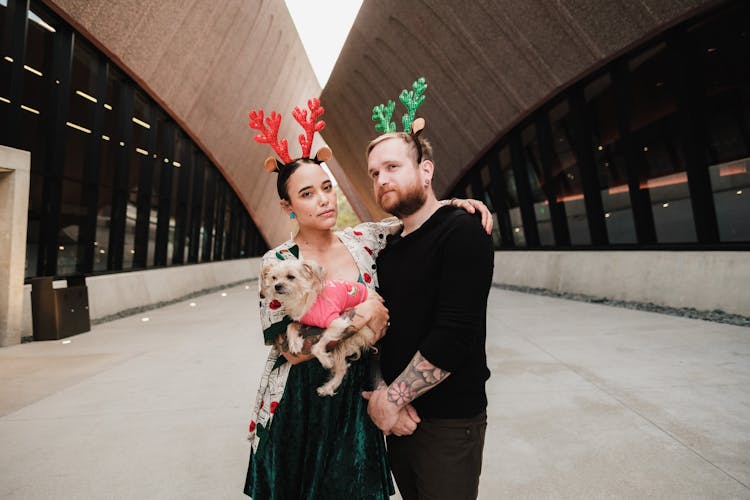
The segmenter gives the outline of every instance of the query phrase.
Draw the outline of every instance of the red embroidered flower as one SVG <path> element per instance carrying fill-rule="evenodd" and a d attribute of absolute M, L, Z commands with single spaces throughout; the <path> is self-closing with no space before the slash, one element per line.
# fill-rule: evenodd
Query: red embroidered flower
<path fill-rule="evenodd" d="M 249 431 L 250 433 L 254 432 L 254 431 L 256 427 L 256 423 L 255 421 L 251 421 L 249 425 Z"/>
<path fill-rule="evenodd" d="M 281 307 L 281 303 L 278 300 L 274 299 L 269 304 L 270 309 L 272 310 L 276 310 L 280 308 Z"/>
<path fill-rule="evenodd" d="M 371 283 L 372 279 L 370 275 L 368 273 L 364 273 L 363 278 L 366 283 Z"/>
<path fill-rule="evenodd" d="M 365 246 L 364 248 L 371 256 L 373 253 L 373 252 L 369 247 Z"/>
<path fill-rule="evenodd" d="M 363 234 L 362 232 L 358 231 L 353 231 L 353 234 L 357 236 L 362 236 Z"/>
<path fill-rule="evenodd" d="M 272 415 L 275 411 L 278 405 L 278 402 L 274 401 L 270 403 L 270 412 Z"/>

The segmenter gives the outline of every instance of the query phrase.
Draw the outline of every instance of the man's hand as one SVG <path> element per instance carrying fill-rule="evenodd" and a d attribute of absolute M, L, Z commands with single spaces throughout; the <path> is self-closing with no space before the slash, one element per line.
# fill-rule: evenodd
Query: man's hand
<path fill-rule="evenodd" d="M 366 391 L 362 393 L 362 396 L 369 401 L 368 406 L 368 414 L 377 427 L 384 432 L 388 433 L 399 420 L 400 407 L 389 400 L 387 395 L 388 389 L 387 387 L 373 391 Z"/>
<path fill-rule="evenodd" d="M 401 409 L 398 416 L 399 417 L 396 423 L 385 435 L 392 434 L 398 436 L 404 436 L 412 434 L 416 429 L 421 420 L 416 410 L 412 405 L 408 404 Z"/>

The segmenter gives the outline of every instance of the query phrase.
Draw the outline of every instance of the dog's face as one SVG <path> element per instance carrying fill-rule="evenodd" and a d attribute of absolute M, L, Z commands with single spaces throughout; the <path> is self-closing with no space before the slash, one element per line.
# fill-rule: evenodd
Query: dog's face
<path fill-rule="evenodd" d="M 285 308 L 296 305 L 312 292 L 316 295 L 322 290 L 324 272 L 322 267 L 313 261 L 291 260 L 269 262 L 262 268 L 261 287 L 264 296 L 278 299 Z"/>

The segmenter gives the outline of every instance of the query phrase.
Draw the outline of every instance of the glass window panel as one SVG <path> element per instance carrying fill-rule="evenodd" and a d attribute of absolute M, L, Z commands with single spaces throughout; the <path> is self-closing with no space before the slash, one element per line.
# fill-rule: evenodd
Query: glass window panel
<path fill-rule="evenodd" d="M 552 131 L 553 147 L 553 161 L 551 173 L 556 182 L 556 202 L 564 204 L 572 245 L 585 245 L 591 243 L 581 181 L 581 175 L 575 154 L 572 145 L 573 132 L 569 106 L 567 101 L 563 101 L 550 110 L 549 118 Z"/>
<path fill-rule="evenodd" d="M 130 192 L 126 206 L 125 230 L 123 256 L 123 269 L 131 269 L 133 266 L 133 260 L 135 252 L 135 229 L 137 214 L 137 190 Z"/>
<path fill-rule="evenodd" d="M 526 247 L 525 233 L 521 216 L 515 179 L 513 172 L 509 146 L 503 146 L 498 156 L 499 162 L 500 180 L 499 178 L 501 196 L 509 215 L 513 240 L 515 246 Z"/>
<path fill-rule="evenodd" d="M 65 119 L 67 136 L 86 141 L 93 140 L 91 133 L 93 129 L 95 112 L 100 96 L 96 96 L 95 88 L 98 57 L 94 51 L 82 37 L 76 36 L 74 44 L 69 102 L 69 116 Z M 79 180 L 83 178 L 84 170 L 85 144 L 66 148 L 66 159 L 65 170 L 65 177 Z"/>
<path fill-rule="evenodd" d="M 76 274 L 80 228 L 86 213 L 86 208 L 83 204 L 83 185 L 79 182 L 64 180 L 62 186 L 62 201 L 60 211 L 57 260 L 57 274 L 61 276 Z"/>
<path fill-rule="evenodd" d="M 658 243 L 696 242 L 696 235 L 682 149 L 681 125 L 677 110 L 675 74 L 672 67 L 674 63 L 665 44 L 660 44 L 633 58 L 629 63 L 634 103 L 632 110 L 631 127 L 635 144 L 638 149 L 640 160 L 637 166 L 642 188 L 649 190 Z"/>
<path fill-rule="evenodd" d="M 25 277 L 33 277 L 38 275 L 37 271 L 39 244 L 40 244 L 39 235 L 41 217 L 44 212 L 42 199 L 44 178 L 40 175 L 32 173 L 30 177 L 27 233 L 26 254 Z"/>
<path fill-rule="evenodd" d="M 99 189 L 96 228 L 94 259 L 94 271 L 103 271 L 107 270 L 107 254 L 109 246 L 109 240 L 111 221 L 111 206 L 113 194 L 111 186 L 100 185 Z"/>
<path fill-rule="evenodd" d="M 501 236 L 499 220 L 497 213 L 497 205 L 493 199 L 494 195 L 493 187 L 491 183 L 491 176 L 489 167 L 486 163 L 480 170 L 480 181 L 483 187 L 484 195 L 483 201 L 488 207 L 491 212 L 493 219 L 493 223 L 492 236 L 494 248 L 500 248 L 501 244 Z"/>
<path fill-rule="evenodd" d="M 86 154 L 88 142 L 92 139 L 90 132 L 67 126 L 62 130 L 65 136 L 64 161 L 64 177 L 73 180 L 80 181 L 84 179 Z"/>
<path fill-rule="evenodd" d="M 735 161 L 710 166 L 709 171 L 714 194 L 714 199 L 719 227 L 720 241 L 750 241 L 750 157 Z"/>
<path fill-rule="evenodd" d="M 697 62 L 704 92 L 705 117 L 710 177 L 721 241 L 750 241 L 750 177 L 747 172 L 750 167 L 750 67 L 747 63 L 750 58 L 750 31 L 746 23 L 750 16 L 750 6 L 746 1 L 738 3 L 702 21 L 690 29 L 687 34 L 692 40 L 697 53 L 693 54 Z"/>
<path fill-rule="evenodd" d="M 24 86 L 19 104 L 25 105 L 19 116 L 22 142 L 19 146 L 32 152 L 32 164 L 26 250 L 26 277 L 37 276 L 40 220 L 44 212 L 42 201 L 45 176 L 50 171 L 46 161 L 49 139 L 46 132 L 54 125 L 61 127 L 65 146 L 63 157 L 56 160 L 63 171 L 61 198 L 57 270 L 62 275 L 75 273 L 78 267 L 80 229 L 87 215 L 83 189 L 85 154 L 92 140 L 103 141 L 98 167 L 99 186 L 93 265 L 95 272 L 107 272 L 107 266 L 116 153 L 123 138 L 116 136 L 119 87 L 125 78 L 124 73 L 111 63 L 107 63 L 107 88 L 105 96 L 96 95 L 97 70 L 102 54 L 80 35 L 73 32 L 70 91 L 67 97 L 68 112 L 59 125 L 44 122 L 54 113 L 44 107 L 55 84 L 52 79 L 54 37 L 67 36 L 71 33 L 61 20 L 39 2 L 34 0 L 29 14 L 25 59 L 14 63 L 23 67 Z M 183 224 L 180 243 L 186 246 L 183 260 L 188 258 L 189 237 L 207 239 L 206 221 L 212 217 L 212 231 L 217 232 L 214 212 L 221 214 L 220 234 L 222 255 L 235 257 L 251 248 L 265 249 L 264 241 L 256 242 L 257 234 L 241 204 L 224 180 L 223 194 L 208 200 L 206 192 L 200 192 L 202 203 L 192 203 L 192 175 L 189 169 L 183 176 L 186 189 L 182 189 L 179 174 L 182 164 L 191 165 L 188 155 L 197 148 L 181 130 L 177 132 L 174 159 L 158 151 L 167 141 L 156 139 L 156 151 L 149 151 L 150 138 L 167 119 L 166 114 L 155 106 L 142 90 L 136 88 L 134 112 L 131 123 L 133 138 L 125 147 L 134 149 L 128 169 L 125 238 L 123 252 L 123 268 L 132 267 L 139 178 L 145 161 L 157 161 L 153 173 L 148 226 L 147 265 L 153 265 L 161 173 L 164 168 L 174 169 L 172 211 Z M 10 59 L 11 31 L 0 33 L 0 98 L 9 95 L 10 75 L 13 63 Z M 93 136 L 94 118 L 98 105 L 104 108 L 102 131 Z M 205 212 L 197 218 L 199 231 L 190 235 L 191 211 L 200 208 Z M 176 222 L 173 216 L 169 222 L 169 255 L 172 255 Z M 203 157 L 201 167 L 221 181 L 223 176 Z M 0 26 L 4 26 L 7 13 L 6 2 L 0 0 Z M 211 259 L 202 252 L 213 246 L 199 245 L 199 259 Z M 0 99 L 0 116 L 11 105 Z M 230 207 L 239 212 L 231 216 Z"/>
<path fill-rule="evenodd" d="M 555 244 L 553 231 L 549 208 L 549 203 L 546 197 L 544 190 L 546 180 L 539 150 L 538 136 L 534 125 L 529 125 L 523 129 L 521 134 L 524 166 L 528 176 L 529 182 L 540 241 L 542 246 L 552 246 Z"/>
<path fill-rule="evenodd" d="M 52 40 L 55 34 L 52 20 L 41 11 L 29 10 L 30 19 L 27 25 L 27 33 L 23 80 L 23 95 L 21 104 L 42 113 L 50 113 L 51 110 L 44 109 L 46 95 L 50 77 Z"/>
<path fill-rule="evenodd" d="M 609 242 L 614 244 L 623 243 L 636 243 L 637 239 L 629 190 L 624 145 L 621 140 L 618 127 L 612 82 L 609 74 L 604 74 L 585 87 L 584 93 L 592 134 L 591 142 L 594 146 L 594 159 L 599 182 Z"/>
<path fill-rule="evenodd" d="M 10 79 L 12 63 L 10 59 L 11 43 L 11 36 L 10 32 L 5 30 L 6 22 L 10 14 L 7 5 L 7 1 L 0 1 L 0 27 L 4 27 L 0 32 L 0 118 L 5 119 L 4 113 L 6 109 L 8 98 L 10 94 Z"/>

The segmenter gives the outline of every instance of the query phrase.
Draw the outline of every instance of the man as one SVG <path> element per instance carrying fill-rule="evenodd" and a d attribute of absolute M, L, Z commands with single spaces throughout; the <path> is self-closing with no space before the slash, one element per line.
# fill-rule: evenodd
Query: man
<path fill-rule="evenodd" d="M 381 343 L 381 368 L 384 381 L 372 394 L 365 394 L 369 399 L 368 412 L 378 427 L 386 433 L 390 464 L 399 489 L 405 500 L 428 498 L 457 500 L 477 498 L 486 423 L 486 404 L 485 383 L 489 376 L 485 352 L 487 299 L 493 271 L 493 247 L 478 218 L 438 201 L 431 186 L 434 169 L 431 147 L 425 139 L 402 132 L 392 132 L 380 136 L 367 145 L 368 168 L 379 207 L 403 220 L 403 231 L 392 238 L 377 260 L 380 291 L 389 310 L 390 326 Z"/>

